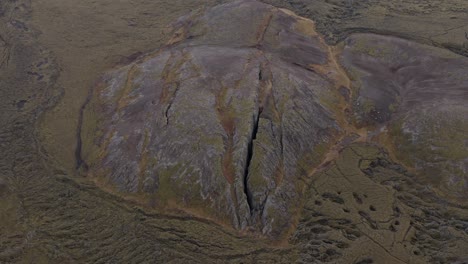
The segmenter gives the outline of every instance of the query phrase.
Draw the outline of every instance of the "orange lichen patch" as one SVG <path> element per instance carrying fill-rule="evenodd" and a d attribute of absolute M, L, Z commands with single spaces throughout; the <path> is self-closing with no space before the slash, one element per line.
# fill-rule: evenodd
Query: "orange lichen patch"
<path fill-rule="evenodd" d="M 134 64 L 131 68 L 128 73 L 126 81 L 124 87 L 119 93 L 119 94 L 117 102 L 117 110 L 121 109 L 128 105 L 131 101 L 131 96 L 129 96 L 134 87 L 134 80 L 138 74 L 139 73 L 139 69 L 138 64 Z"/>
<path fill-rule="evenodd" d="M 100 144 L 98 153 L 97 154 L 96 160 L 102 160 L 106 157 L 107 153 L 108 146 L 110 145 L 112 137 L 117 133 L 116 129 L 114 128 L 109 134 L 108 136 L 104 138 L 102 143 Z"/>
<path fill-rule="evenodd" d="M 172 45 L 177 43 L 181 41 L 186 39 L 187 37 L 187 30 L 185 27 L 181 27 L 173 33 L 172 37 L 166 42 L 166 45 Z"/>
<path fill-rule="evenodd" d="M 235 81 L 234 85 L 235 86 L 231 88 L 239 88 L 244 80 L 245 80 L 245 75 L 246 77 L 251 70 L 252 72 L 253 67 L 252 62 L 262 56 L 263 56 L 263 52 L 262 51 L 258 51 L 252 54 L 247 57 L 247 60 L 243 67 L 243 71 L 241 75 L 240 74 L 241 78 Z"/>
<path fill-rule="evenodd" d="M 234 182 L 235 176 L 233 162 L 233 150 L 232 137 L 229 137 L 229 139 L 226 146 L 224 147 L 226 148 L 225 153 L 222 160 L 222 171 L 224 176 L 228 182 L 231 186 Z"/>
<path fill-rule="evenodd" d="M 315 37 L 320 35 L 317 33 L 315 23 L 311 20 L 300 17 L 296 15 L 295 17 L 297 20 L 296 24 L 294 26 L 294 30 L 306 36 L 311 37 Z"/>
<path fill-rule="evenodd" d="M 227 91 L 227 87 L 223 87 L 220 92 L 216 97 L 216 109 L 218 116 L 218 118 L 223 128 L 227 135 L 227 139 L 224 140 L 225 148 L 225 153 L 222 160 L 222 168 L 223 174 L 230 185 L 234 184 L 235 174 L 233 162 L 233 140 L 235 129 L 235 116 L 231 109 L 224 103 Z"/>
<path fill-rule="evenodd" d="M 256 44 L 259 45 L 260 45 L 264 38 L 266 32 L 268 28 L 273 17 L 273 13 L 269 13 L 268 16 L 267 14 L 258 28 L 256 35 Z"/>
<path fill-rule="evenodd" d="M 141 192 L 143 187 L 144 175 L 147 169 L 149 164 L 148 149 L 147 149 L 149 142 L 149 132 L 147 128 L 144 133 L 144 139 L 141 153 L 140 155 L 141 157 L 139 161 L 139 166 L 138 164 L 139 170 L 138 191 Z"/>
<path fill-rule="evenodd" d="M 328 49 L 329 56 L 329 60 L 328 65 L 332 65 L 330 66 L 336 71 L 331 73 L 334 74 L 335 86 L 339 87 L 344 86 L 342 87 L 346 87 L 349 89 L 351 86 L 351 81 L 348 76 L 346 72 L 341 66 L 338 61 L 337 57 L 339 56 L 342 51 L 342 48 L 335 46 L 329 46 Z"/>
<path fill-rule="evenodd" d="M 164 82 L 163 84 L 162 91 L 160 97 L 160 103 L 165 104 L 169 103 L 174 96 L 175 89 L 171 89 L 174 85 L 178 86 L 177 85 L 179 78 L 180 73 L 179 71 L 183 64 L 188 61 L 188 56 L 186 53 L 182 54 L 182 58 L 178 60 L 173 64 L 169 62 L 174 58 L 174 54 L 171 54 L 163 70 L 161 78 Z"/>
<path fill-rule="evenodd" d="M 319 37 L 322 39 L 316 30 L 316 27 L 315 22 L 309 19 L 299 16 L 290 10 L 282 8 L 279 8 L 279 10 L 288 15 L 296 19 L 296 22 L 293 29 L 298 32 L 304 35 L 304 36 L 313 37 Z M 321 41 L 323 45 L 326 42 L 322 41 Z"/>
<path fill-rule="evenodd" d="M 339 89 L 343 87 L 351 91 L 351 82 L 347 74 L 338 62 L 337 57 L 341 51 L 336 47 L 332 47 L 328 46 L 328 60 L 326 64 L 322 65 L 309 65 L 315 71 L 328 78 L 328 79 L 333 85 L 333 95 L 336 100 L 330 108 L 335 111 L 335 119 L 343 132 L 335 131 L 335 143 L 330 145 L 327 152 L 324 155 L 320 164 L 312 169 L 309 173 L 310 176 L 326 168 L 331 162 L 337 158 L 340 152 L 343 147 L 342 142 L 347 136 L 354 135 L 359 135 L 359 138 L 355 141 L 366 141 L 367 130 L 365 128 L 359 129 L 349 122 L 346 117 L 346 110 L 350 108 L 349 102 L 340 96 Z M 320 37 L 321 41 L 325 44 L 322 37 Z"/>
<path fill-rule="evenodd" d="M 188 207 L 180 205 L 181 204 L 174 200 L 169 200 L 166 208 L 163 208 L 164 212 L 168 215 L 182 216 L 186 216 L 191 218 L 200 220 L 226 228 L 227 231 L 239 233 L 233 228 L 231 221 L 226 217 L 221 219 L 220 215 L 213 216 L 206 212 L 206 208 L 199 206 L 194 206 Z"/>
<path fill-rule="evenodd" d="M 318 35 L 316 31 L 315 30 L 315 25 L 312 21 L 305 19 L 299 19 L 295 25 L 295 30 L 307 36 L 313 37 Z"/>
<path fill-rule="evenodd" d="M 317 148 L 323 149 L 327 150 L 322 154 L 321 159 L 318 164 L 314 166 L 309 170 L 307 175 L 310 177 L 326 168 L 333 160 L 337 159 L 340 152 L 343 146 L 340 144 L 345 135 L 340 133 L 339 131 L 336 131 L 331 135 L 335 134 L 335 138 L 336 140 L 334 144 L 332 140 L 331 142 L 327 144 L 317 145 Z"/>

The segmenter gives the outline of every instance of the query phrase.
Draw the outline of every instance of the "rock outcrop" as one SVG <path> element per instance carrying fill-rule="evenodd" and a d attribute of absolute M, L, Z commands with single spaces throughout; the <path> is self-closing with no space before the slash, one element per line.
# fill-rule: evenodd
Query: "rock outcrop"
<path fill-rule="evenodd" d="M 406 165 L 415 169 L 424 181 L 439 189 L 448 197 L 465 199 L 468 188 L 468 79 L 466 73 L 468 69 L 468 58 L 444 50 L 393 37 L 370 34 L 356 34 L 346 39 L 341 61 L 353 80 L 354 94 L 354 117 L 361 126 L 375 127 L 379 132 L 387 130 L 390 137 L 389 147 L 394 149 L 395 155 Z"/>
<path fill-rule="evenodd" d="M 237 1 L 183 17 L 173 25 L 174 36 L 165 48 L 139 58 L 135 62 L 108 72 L 94 90 L 91 101 L 86 107 L 82 132 L 83 148 L 80 155 L 90 174 L 106 179 L 120 191 L 145 194 L 155 204 L 195 210 L 213 219 L 230 222 L 238 229 L 251 228 L 276 237 L 282 234 L 293 225 L 301 204 L 306 179 L 311 170 L 321 162 L 326 151 L 342 132 L 337 120 L 337 107 L 343 99 L 337 91 L 341 72 L 332 57 L 331 50 L 315 32 L 313 23 L 284 10 L 254 1 Z"/>
<path fill-rule="evenodd" d="M 467 188 L 468 152 L 466 135 L 468 130 L 468 79 L 465 75 L 468 63 L 466 58 L 447 51 L 393 37 L 370 34 L 355 34 L 345 40 L 340 58 L 345 70 L 340 68 L 336 58 L 337 48 L 328 46 L 315 31 L 313 22 L 287 11 L 254 1 L 242 0 L 195 12 L 179 19 L 172 26 L 173 36 L 164 48 L 140 57 L 131 63 L 107 72 L 94 89 L 84 109 L 82 128 L 79 135 L 78 166 L 89 169 L 87 173 L 122 192 L 138 195 L 150 205 L 181 209 L 222 222 L 228 222 L 240 230 L 252 229 L 277 239 L 295 227 L 304 200 L 303 195 L 310 175 L 323 169 L 338 156 L 341 149 L 353 142 L 372 141 L 388 148 L 394 157 L 419 174 L 421 184 L 429 183 L 447 197 L 463 198 Z"/>

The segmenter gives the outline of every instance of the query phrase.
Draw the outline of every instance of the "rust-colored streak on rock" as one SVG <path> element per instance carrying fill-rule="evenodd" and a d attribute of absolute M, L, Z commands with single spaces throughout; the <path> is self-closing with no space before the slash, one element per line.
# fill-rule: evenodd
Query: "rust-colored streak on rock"
<path fill-rule="evenodd" d="M 258 28 L 256 36 L 256 46 L 261 45 L 265 36 L 266 31 L 267 31 L 273 17 L 273 13 L 270 13 L 266 15 L 266 19 L 265 17 L 262 22 Z M 275 10 L 271 12 L 275 12 L 277 10 Z"/>
<path fill-rule="evenodd" d="M 223 156 L 222 163 L 222 168 L 223 174 L 226 179 L 231 186 L 234 181 L 235 177 L 235 173 L 233 163 L 233 139 L 235 131 L 235 122 L 234 117 L 230 110 L 228 105 L 226 105 L 225 100 L 227 90 L 224 86 L 216 97 L 216 109 L 219 120 L 227 136 L 224 140 L 225 151 Z"/>
<path fill-rule="evenodd" d="M 138 73 L 139 69 L 137 64 L 136 64 L 132 66 L 127 75 L 127 78 L 123 89 L 122 89 L 117 105 L 118 103 L 117 109 L 123 109 L 128 103 L 131 99 L 129 95 L 132 90 L 133 87 L 134 89 L 133 81 Z"/>

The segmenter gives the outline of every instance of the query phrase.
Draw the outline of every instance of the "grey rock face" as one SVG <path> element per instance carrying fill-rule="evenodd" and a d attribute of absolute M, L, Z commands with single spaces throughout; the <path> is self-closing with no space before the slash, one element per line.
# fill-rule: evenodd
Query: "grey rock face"
<path fill-rule="evenodd" d="M 467 145 L 468 125 L 468 77 L 466 73 L 468 69 L 468 59 L 445 50 L 424 45 L 393 37 L 364 34 L 357 34 L 347 39 L 342 56 L 343 63 L 354 80 L 355 93 L 354 106 L 356 121 L 362 125 L 385 126 L 396 150 L 398 158 L 418 171 L 428 182 L 442 190 L 448 196 L 463 198 L 468 188 L 468 149 Z"/>
<path fill-rule="evenodd" d="M 328 48 L 314 31 L 312 22 L 271 6 L 252 1 L 237 1 L 232 3 L 218 6 L 203 13 L 195 13 L 181 19 L 174 24 L 174 37 L 167 46 L 130 64 L 107 73 L 95 90 L 84 116 L 83 135 L 89 137 L 84 146 L 83 159 L 90 168 L 89 173 L 107 180 L 121 191 L 146 194 L 156 200 L 157 204 L 196 209 L 219 221 L 229 221 L 238 229 L 252 228 L 277 237 L 290 228 L 299 209 L 304 187 L 304 180 L 313 166 L 319 164 L 327 147 L 341 131 L 327 102 L 338 101 L 330 74 L 337 73 L 332 67 L 325 74 L 314 69 L 318 67 L 326 68 L 330 61 Z"/>

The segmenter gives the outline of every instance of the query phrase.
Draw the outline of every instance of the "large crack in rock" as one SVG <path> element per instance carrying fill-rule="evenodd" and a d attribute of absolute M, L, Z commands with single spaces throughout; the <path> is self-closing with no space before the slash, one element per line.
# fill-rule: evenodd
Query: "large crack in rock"
<path fill-rule="evenodd" d="M 313 166 L 319 164 L 326 149 L 341 132 L 331 105 L 340 100 L 332 77 L 339 70 L 329 66 L 331 59 L 329 49 L 315 32 L 313 23 L 284 10 L 253 1 L 237 1 L 183 17 L 173 25 L 174 37 L 165 47 L 130 64 L 106 73 L 95 89 L 84 114 L 83 136 L 92 138 L 82 142 L 94 142 L 83 146 L 82 158 L 90 168 L 88 173 L 124 192 L 147 194 L 156 205 L 179 208 L 198 213 L 219 221 L 230 221 L 234 227 L 241 229 L 250 228 L 277 237 L 293 226 L 303 194 L 304 180 Z M 315 68 L 328 68 L 327 72 L 321 73 Z"/>
<path fill-rule="evenodd" d="M 429 182 L 450 197 L 462 198 L 466 185 L 467 158 L 466 145 L 466 79 L 463 73 L 468 64 L 465 58 L 443 50 L 392 37 L 358 33 L 345 40 L 340 58 L 347 71 L 340 68 L 336 55 L 339 49 L 327 46 L 321 37 L 315 32 L 313 23 L 288 11 L 254 1 L 236 1 L 182 17 L 173 24 L 173 37 L 163 48 L 140 58 L 130 64 L 107 72 L 95 88 L 83 114 L 83 146 L 79 159 L 89 167 L 88 174 L 107 187 L 111 185 L 125 193 L 140 194 L 139 199 L 156 206 L 179 209 L 222 222 L 230 222 L 235 228 L 255 230 L 282 239 L 296 226 L 304 200 L 304 190 L 312 175 L 325 170 L 345 146 L 353 142 L 373 141 L 387 147 L 394 158 L 421 172 L 420 182 Z"/>

